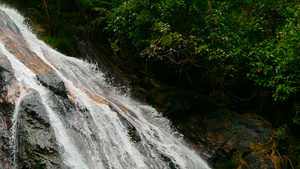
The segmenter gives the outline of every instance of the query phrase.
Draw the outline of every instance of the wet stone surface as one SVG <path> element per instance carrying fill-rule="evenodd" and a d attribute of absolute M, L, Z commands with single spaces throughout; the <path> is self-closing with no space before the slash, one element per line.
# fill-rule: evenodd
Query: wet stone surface
<path fill-rule="evenodd" d="M 67 97 L 67 94 L 65 86 L 63 81 L 53 74 L 48 74 L 46 75 L 37 75 L 37 80 L 44 86 L 48 88 L 56 94 L 59 95 L 63 97 Z"/>
<path fill-rule="evenodd" d="M 49 118 L 46 112 L 46 109 L 42 103 L 41 97 L 36 91 L 32 91 L 32 93 L 24 97 L 20 104 L 19 112 L 19 116 L 17 126 L 17 144 L 18 148 L 17 159 L 18 168 L 61 168 L 62 162 L 60 156 L 58 152 L 59 148 L 56 140 L 54 132 L 50 124 Z"/>

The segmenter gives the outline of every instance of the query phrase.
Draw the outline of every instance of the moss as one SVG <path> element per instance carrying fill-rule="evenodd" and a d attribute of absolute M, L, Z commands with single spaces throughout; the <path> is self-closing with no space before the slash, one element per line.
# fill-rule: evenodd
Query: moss
<path fill-rule="evenodd" d="M 45 164 L 38 164 L 40 163 L 37 164 L 32 168 L 37 169 L 42 169 L 46 168 Z"/>
<path fill-rule="evenodd" d="M 243 153 L 237 150 L 238 151 L 235 151 L 231 157 L 231 162 L 236 166 L 238 167 L 236 168 L 240 168 L 245 165 L 247 166 L 247 164 L 244 157 L 243 158 Z"/>
<path fill-rule="evenodd" d="M 36 143 L 35 138 L 35 132 L 32 130 L 30 130 L 28 134 L 29 135 L 28 138 L 28 142 L 31 146 L 35 145 L 35 141 Z"/>
<path fill-rule="evenodd" d="M 45 35 L 47 36 L 42 36 L 41 39 L 48 44 L 53 48 L 58 50 L 59 51 L 69 55 L 73 53 L 76 53 L 75 44 L 76 43 L 74 38 L 73 37 L 69 32 L 65 31 L 63 32 L 59 32 L 61 33 L 57 36 L 53 36 Z"/>

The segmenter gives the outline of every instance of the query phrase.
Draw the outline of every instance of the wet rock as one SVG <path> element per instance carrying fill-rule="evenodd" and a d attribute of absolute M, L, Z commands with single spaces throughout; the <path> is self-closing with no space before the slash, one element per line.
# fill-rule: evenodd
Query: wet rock
<path fill-rule="evenodd" d="M 37 80 L 44 86 L 48 88 L 56 94 L 61 96 L 63 97 L 67 97 L 67 94 L 65 86 L 63 81 L 53 74 L 48 74 L 46 75 L 37 75 Z"/>
<path fill-rule="evenodd" d="M 17 157 L 18 168 L 61 168 L 62 163 L 63 164 L 58 152 L 59 147 L 58 147 L 53 129 L 51 128 L 49 118 L 48 118 L 46 109 L 43 104 L 40 95 L 35 90 L 31 93 L 24 97 L 20 104 L 19 112 L 19 116 L 17 124 L 17 144 L 18 148 Z"/>
<path fill-rule="evenodd" d="M 201 154 L 207 160 L 215 167 L 228 168 L 235 168 L 240 165 L 243 166 L 247 165 L 239 162 L 244 161 L 251 163 L 254 166 L 268 166 L 265 168 L 273 168 L 274 164 L 269 162 L 268 160 L 260 161 L 259 158 L 269 158 L 264 154 L 259 154 L 253 157 L 253 153 L 259 151 L 250 146 L 253 144 L 261 145 L 266 144 L 271 140 L 273 132 L 268 123 L 262 120 L 262 118 L 258 116 L 254 116 L 240 115 L 234 112 L 225 109 L 221 109 L 201 116 L 194 114 L 184 121 L 175 124 L 180 132 L 184 134 L 189 141 Z"/>
<path fill-rule="evenodd" d="M 2 103 L 1 101 L 0 103 L 0 168 L 6 169 L 11 168 L 12 168 L 12 165 L 11 164 L 13 160 L 12 149 L 9 144 L 9 139 L 11 136 L 10 127 L 11 129 L 12 123 L 12 118 L 14 109 L 14 105 L 10 103 L 6 102 Z"/>
<path fill-rule="evenodd" d="M 3 92 L 3 87 L 9 84 L 10 84 L 10 82 L 13 77 L 13 75 L 9 72 L 10 71 L 6 69 L 0 65 L 0 87 Z"/>
<path fill-rule="evenodd" d="M 12 125 L 12 120 L 14 109 L 14 104 L 8 101 L 13 99 L 12 98 L 11 93 L 15 90 L 11 87 L 14 82 L 15 82 L 15 78 L 12 72 L 12 68 L 9 61 L 6 57 L 6 56 L 2 54 L 2 51 L 0 51 L 0 168 L 6 169 L 11 168 L 12 168 L 13 155 L 11 146 L 9 144 L 9 138 L 10 138 L 12 134 L 11 135 L 10 129 Z"/>
<path fill-rule="evenodd" d="M 139 135 L 137 130 L 136 129 L 132 124 L 131 126 L 126 128 L 130 129 L 128 131 L 128 133 L 130 137 L 133 142 L 140 142 L 141 140 L 140 135 Z"/>
<path fill-rule="evenodd" d="M 147 94 L 147 90 L 146 90 L 143 88 L 139 86 L 133 86 L 131 91 L 131 95 L 132 97 L 137 99 L 141 101 L 146 101 Z"/>
<path fill-rule="evenodd" d="M 69 100 L 68 98 L 53 94 L 54 93 L 49 93 L 49 97 L 47 101 L 52 110 L 58 113 L 64 117 L 66 117 L 67 114 L 73 114 L 69 112 L 71 112 L 75 111 L 75 107 L 74 103 Z"/>
<path fill-rule="evenodd" d="M 121 121 L 121 122 L 126 128 L 128 132 L 128 134 L 131 140 L 132 141 L 136 143 L 140 142 L 141 141 L 141 137 L 140 135 L 133 124 L 124 117 L 123 117 L 115 106 L 111 104 L 109 104 L 110 108 L 117 113 L 119 118 Z"/>
<path fill-rule="evenodd" d="M 12 72 L 12 68 L 9 61 L 5 55 L 3 54 L 1 50 L 0 51 L 0 91 L 3 92 L 3 87 L 7 85 L 11 84 L 14 78 L 14 76 Z"/>
<path fill-rule="evenodd" d="M 53 71 L 50 66 L 46 64 L 43 60 L 38 57 L 34 52 L 29 49 L 29 46 L 23 36 L 19 28 L 18 27 L 10 17 L 4 12 L 0 10 L 0 14 L 1 18 L 0 23 L 0 42 L 5 46 L 6 50 L 13 54 L 20 61 L 34 72 L 34 73 L 39 74 L 48 74 L 48 73 Z"/>
<path fill-rule="evenodd" d="M 172 169 L 180 169 L 180 168 L 177 164 L 173 162 L 173 157 L 169 155 L 159 151 L 158 152 L 163 160 L 168 163 L 169 163 L 169 168 Z"/>
<path fill-rule="evenodd" d="M 242 168 L 240 169 L 246 169 L 250 168 L 257 169 L 266 169 L 266 168 L 270 169 L 274 169 L 276 168 L 272 162 L 271 159 L 267 159 L 265 160 L 260 157 L 262 156 L 258 154 L 254 154 L 250 156 L 248 156 L 245 160 L 246 164 L 247 162 L 247 167 L 246 165 L 242 166 Z"/>

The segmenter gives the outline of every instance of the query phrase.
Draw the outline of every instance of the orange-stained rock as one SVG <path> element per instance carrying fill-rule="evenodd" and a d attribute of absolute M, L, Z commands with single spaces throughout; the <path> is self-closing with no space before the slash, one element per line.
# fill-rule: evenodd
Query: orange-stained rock
<path fill-rule="evenodd" d="M 17 81 L 14 81 L 11 85 L 7 86 L 7 97 L 5 101 L 9 102 L 14 104 L 17 103 L 18 100 L 20 96 L 20 90 L 19 85 Z"/>
<path fill-rule="evenodd" d="M 68 87 L 66 85 L 66 91 L 69 98 L 70 99 L 71 99 L 74 103 L 76 99 L 76 95 L 75 97 L 73 93 L 72 95 L 72 93 Z"/>
<path fill-rule="evenodd" d="M 44 75 L 53 72 L 50 66 L 48 65 L 39 58 L 34 52 L 30 50 L 29 46 L 25 40 L 21 32 L 13 22 L 8 16 L 2 13 L 3 14 L 0 23 L 1 28 L 0 33 L 0 41 L 5 47 L 8 51 L 16 57 L 25 65 L 29 68 L 35 73 Z"/>
<path fill-rule="evenodd" d="M 107 105 L 108 104 L 103 98 L 93 95 L 89 93 L 87 93 L 89 97 L 89 98 L 98 103 L 102 104 L 106 104 Z"/>
<path fill-rule="evenodd" d="M 3 103 L 4 102 L 7 100 L 8 90 L 6 87 L 3 92 L 1 98 Z"/>
<path fill-rule="evenodd" d="M 86 90 L 84 90 L 85 92 L 89 97 L 91 99 L 96 102 L 101 104 L 105 104 L 108 105 L 108 103 L 104 98 L 93 94 Z"/>
<path fill-rule="evenodd" d="M 43 75 L 51 73 L 53 73 L 53 72 L 52 68 L 39 58 L 33 51 L 29 50 L 28 44 L 24 41 L 26 40 L 21 40 L 18 38 L 10 39 L 15 36 L 12 34 L 6 34 L 0 33 L 0 42 L 2 42 L 5 46 L 7 50 L 17 58 L 26 66 L 36 74 L 40 74 Z"/>

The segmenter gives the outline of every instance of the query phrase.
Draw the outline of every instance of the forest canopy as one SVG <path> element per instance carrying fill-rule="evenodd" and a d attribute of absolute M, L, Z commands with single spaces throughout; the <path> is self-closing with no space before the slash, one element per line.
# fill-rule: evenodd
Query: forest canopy
<path fill-rule="evenodd" d="M 183 72 L 191 67 L 197 67 L 202 74 L 209 80 L 213 79 L 223 87 L 242 79 L 248 79 L 254 82 L 258 86 L 263 87 L 271 92 L 275 100 L 284 100 L 298 91 L 300 82 L 299 29 L 300 29 L 299 20 L 300 5 L 296 2 L 264 0 L 260 1 L 251 0 L 235 1 L 228 0 L 224 1 L 212 0 L 208 1 L 186 0 L 130 0 L 124 2 L 107 13 L 107 25 L 106 29 L 112 32 L 111 43 L 114 50 L 117 51 L 123 45 L 127 45 L 132 46 L 139 51 L 140 55 L 152 59 L 159 59 L 174 65 L 178 65 Z"/>
<path fill-rule="evenodd" d="M 219 90 L 228 91 L 244 84 L 252 84 L 254 92 L 258 92 L 262 95 L 271 95 L 276 100 L 282 101 L 292 98 L 295 115 L 294 122 L 299 122 L 300 104 L 295 98 L 299 98 L 300 78 L 300 24 L 299 20 L 300 6 L 298 1 L 276 0 L 210 0 L 206 1 L 192 0 L 130 0 L 126 1 L 110 1 L 115 5 L 106 13 L 104 21 L 106 25 L 105 29 L 109 32 L 112 49 L 117 52 L 124 47 L 134 49 L 147 60 L 157 60 L 164 63 L 170 67 L 174 67 L 174 73 L 185 75 L 186 81 L 197 85 L 201 84 L 203 80 L 210 83 Z"/>

